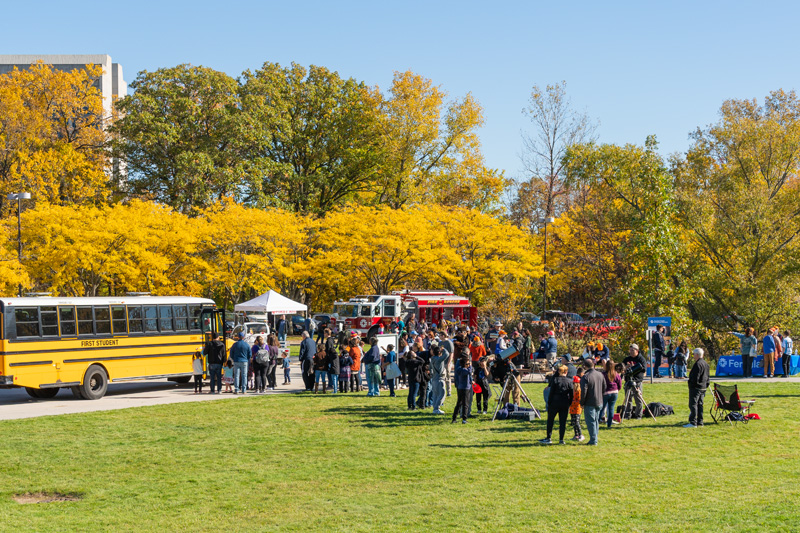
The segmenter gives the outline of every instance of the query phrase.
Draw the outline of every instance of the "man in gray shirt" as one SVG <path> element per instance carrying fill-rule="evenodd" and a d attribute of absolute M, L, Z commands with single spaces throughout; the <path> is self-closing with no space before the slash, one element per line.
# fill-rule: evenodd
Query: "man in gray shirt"
<path fill-rule="evenodd" d="M 580 382 L 581 392 L 581 404 L 584 408 L 585 420 L 590 439 L 586 445 L 598 445 L 599 419 L 600 411 L 603 404 L 603 398 L 606 388 L 606 384 L 604 376 L 594 368 L 595 364 L 592 358 L 588 358 L 583 360 L 583 365 L 586 371 Z"/>
<path fill-rule="evenodd" d="M 431 356 L 430 361 L 432 396 L 431 400 L 433 409 L 433 414 L 445 414 L 441 409 L 445 395 L 445 375 L 448 371 L 447 367 L 451 354 L 440 345 L 431 346 L 430 351 Z"/>

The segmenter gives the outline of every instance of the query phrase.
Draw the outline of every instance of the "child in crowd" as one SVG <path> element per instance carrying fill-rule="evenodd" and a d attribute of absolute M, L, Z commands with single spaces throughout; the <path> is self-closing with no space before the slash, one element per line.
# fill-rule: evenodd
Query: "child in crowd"
<path fill-rule="evenodd" d="M 254 366 L 252 363 L 252 357 L 250 362 L 247 366 L 248 379 L 247 382 L 247 390 L 255 390 L 255 371 Z"/>
<path fill-rule="evenodd" d="M 580 421 L 580 416 L 582 412 L 581 402 L 581 388 L 580 383 L 585 371 L 582 365 L 581 367 L 577 369 L 577 373 L 573 380 L 573 385 L 574 389 L 573 394 L 573 399 L 569 409 L 569 413 L 571 416 L 571 422 L 574 432 L 573 440 L 579 441 L 583 441 L 585 437 L 582 435 Z"/>
<path fill-rule="evenodd" d="M 339 388 L 340 392 L 348 392 L 351 376 L 351 366 L 353 362 L 346 347 L 343 346 L 340 351 L 339 358 L 339 374 L 338 378 L 339 382 Z"/>
<path fill-rule="evenodd" d="M 397 355 L 394 349 L 394 345 L 390 344 L 387 347 L 387 352 L 382 358 L 381 367 L 385 384 L 388 386 L 390 393 L 390 397 L 395 397 L 396 378 L 391 379 L 387 379 L 385 375 L 386 371 L 391 364 L 397 364 Z"/>
<path fill-rule="evenodd" d="M 282 364 L 284 375 L 284 381 L 283 385 L 291 384 L 290 371 L 290 358 L 288 352 L 283 359 Z"/>
<path fill-rule="evenodd" d="M 232 359 L 228 359 L 223 370 L 223 375 L 222 382 L 226 387 L 224 393 L 233 393 L 232 387 L 234 379 L 233 364 Z"/>
<path fill-rule="evenodd" d="M 195 352 L 193 360 L 193 371 L 195 386 L 195 394 L 202 393 L 203 383 L 203 361 L 200 352 Z"/>

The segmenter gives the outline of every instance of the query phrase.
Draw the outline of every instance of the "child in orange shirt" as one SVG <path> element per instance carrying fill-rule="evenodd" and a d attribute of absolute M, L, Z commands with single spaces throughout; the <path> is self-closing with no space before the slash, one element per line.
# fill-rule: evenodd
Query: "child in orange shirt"
<path fill-rule="evenodd" d="M 584 368 L 580 367 L 577 371 L 577 375 L 573 379 L 573 388 L 574 386 L 573 400 L 570 406 L 569 411 L 571 418 L 571 422 L 574 432 L 574 436 L 572 440 L 582 441 L 586 438 L 582 434 L 580 422 L 580 416 L 582 412 L 582 408 L 580 403 L 581 397 L 581 389 L 580 385 L 581 379 L 584 373 Z"/>

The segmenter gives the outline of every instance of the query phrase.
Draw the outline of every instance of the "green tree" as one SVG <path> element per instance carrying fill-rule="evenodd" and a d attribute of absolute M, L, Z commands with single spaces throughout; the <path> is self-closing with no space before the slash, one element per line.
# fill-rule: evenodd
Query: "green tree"
<path fill-rule="evenodd" d="M 728 100 L 721 106 L 719 122 L 694 133 L 694 144 L 685 158 L 674 162 L 682 224 L 686 229 L 692 264 L 687 276 L 695 289 L 689 303 L 692 314 L 709 328 L 720 332 L 751 326 L 762 332 L 767 326 L 795 322 L 797 315 L 795 296 L 800 288 L 800 181 L 797 176 L 800 160 L 800 101 L 795 93 L 778 90 L 769 94 L 761 105 L 755 100 Z"/>
<path fill-rule="evenodd" d="M 578 180 L 589 186 L 603 187 L 608 190 L 614 211 L 612 228 L 617 232 L 626 230 L 629 234 L 620 243 L 621 260 L 629 265 L 619 289 L 611 299 L 625 318 L 630 330 L 626 332 L 631 338 L 641 333 L 646 323 L 646 317 L 667 314 L 673 317 L 679 328 L 694 331 L 686 312 L 687 287 L 680 279 L 683 255 L 677 217 L 674 181 L 663 159 L 658 153 L 655 137 L 649 136 L 644 146 L 628 145 L 623 146 L 586 144 L 573 146 L 567 153 L 567 167 L 570 180 Z"/>
<path fill-rule="evenodd" d="M 127 187 L 130 195 L 156 200 L 184 212 L 192 212 L 229 196 L 239 201 L 257 201 L 260 197 L 260 187 L 252 182 L 243 136 L 243 124 L 237 81 L 225 74 L 205 67 L 184 64 L 169 68 L 163 68 L 153 72 L 141 71 L 130 85 L 134 92 L 117 103 L 120 118 L 112 130 L 118 139 L 116 149 L 127 164 Z"/>
<path fill-rule="evenodd" d="M 383 152 L 380 141 L 379 116 L 379 96 L 377 90 L 351 78 L 345 79 L 323 67 L 311 66 L 308 70 L 296 64 L 286 68 L 273 63 L 266 63 L 256 72 L 245 71 L 241 90 L 243 110 L 246 116 L 249 151 L 262 193 L 270 202 L 297 212 L 321 214 L 356 198 L 358 194 L 372 190 L 381 171 Z"/>

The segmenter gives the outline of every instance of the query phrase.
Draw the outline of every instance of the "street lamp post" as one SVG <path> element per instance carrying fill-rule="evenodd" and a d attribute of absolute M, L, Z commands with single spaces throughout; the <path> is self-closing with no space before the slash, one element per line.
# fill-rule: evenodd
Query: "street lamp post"
<path fill-rule="evenodd" d="M 547 225 L 554 222 L 554 217 L 546 217 L 544 220 L 544 265 L 543 288 L 542 309 L 542 313 L 541 320 L 545 319 L 547 291 Z"/>
<path fill-rule="evenodd" d="M 16 200 L 17 202 L 18 233 L 18 259 L 21 265 L 22 257 L 21 225 L 21 199 L 29 200 L 31 197 L 30 193 L 23 192 L 21 193 L 8 193 L 7 199 L 11 201 Z M 18 297 L 22 297 L 22 284 L 20 283 L 18 287 Z"/>

